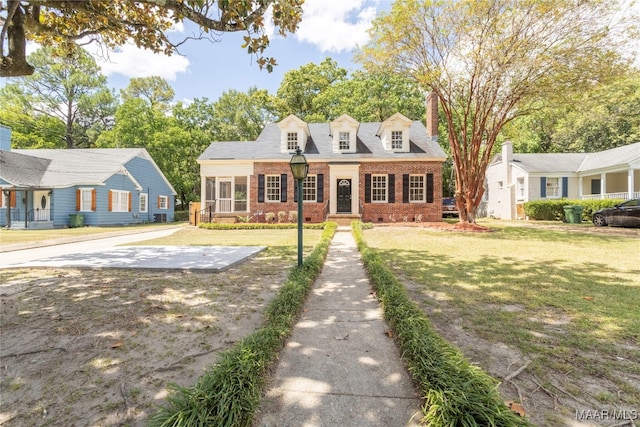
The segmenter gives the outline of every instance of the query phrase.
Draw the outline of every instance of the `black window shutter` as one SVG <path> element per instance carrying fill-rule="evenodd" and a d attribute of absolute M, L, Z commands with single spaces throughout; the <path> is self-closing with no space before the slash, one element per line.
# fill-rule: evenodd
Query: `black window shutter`
<path fill-rule="evenodd" d="M 409 201 L 409 174 L 403 174 L 403 190 L 402 199 L 403 197 L 402 203 L 408 203 Z"/>
<path fill-rule="evenodd" d="M 388 174 L 388 203 L 395 203 L 395 176 L 394 174 L 390 174 L 389 176 Z"/>
<path fill-rule="evenodd" d="M 317 202 L 323 202 L 324 194 L 324 180 L 323 182 L 324 175 L 322 174 L 318 174 L 317 177 Z"/>
<path fill-rule="evenodd" d="M 540 180 L 540 194 L 541 198 L 546 198 L 546 177 L 541 177 Z"/>
<path fill-rule="evenodd" d="M 427 193 L 426 195 L 427 203 L 433 203 L 434 201 L 434 185 L 433 174 L 429 172 L 426 176 L 426 187 Z"/>
<path fill-rule="evenodd" d="M 371 203 L 371 174 L 365 174 L 365 203 Z"/>
<path fill-rule="evenodd" d="M 295 180 L 294 178 L 294 202 L 296 202 L 297 204 L 298 198 L 298 180 Z"/>
<path fill-rule="evenodd" d="M 287 175 L 285 174 L 281 174 L 281 194 L 280 201 L 283 202 L 287 202 Z"/>
<path fill-rule="evenodd" d="M 258 177 L 258 200 L 259 204 L 264 202 L 265 194 L 265 178 L 264 174 L 259 174 Z"/>

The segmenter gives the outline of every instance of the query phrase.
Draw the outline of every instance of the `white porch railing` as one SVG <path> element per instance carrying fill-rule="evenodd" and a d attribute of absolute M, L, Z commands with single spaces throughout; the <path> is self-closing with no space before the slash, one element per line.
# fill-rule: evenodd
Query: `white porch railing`
<path fill-rule="evenodd" d="M 232 199 L 218 199 L 218 212 L 223 213 L 231 213 L 232 211 Z"/>
<path fill-rule="evenodd" d="M 617 193 L 594 194 L 592 195 L 582 195 L 581 198 L 583 200 L 606 199 L 620 199 L 624 200 L 629 199 L 629 192 L 619 192 Z M 638 192 L 634 192 L 632 198 L 640 198 L 640 191 Z"/>

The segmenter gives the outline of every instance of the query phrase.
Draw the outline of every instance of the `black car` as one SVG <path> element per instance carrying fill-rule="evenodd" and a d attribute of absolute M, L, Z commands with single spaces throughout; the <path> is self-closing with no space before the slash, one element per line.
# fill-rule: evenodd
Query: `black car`
<path fill-rule="evenodd" d="M 443 217 L 452 216 L 458 216 L 459 213 L 457 207 L 455 198 L 451 197 L 443 197 L 442 200 L 442 215 Z"/>
<path fill-rule="evenodd" d="M 640 199 L 630 199 L 611 208 L 607 208 L 596 211 L 592 217 L 593 224 L 597 226 L 604 226 L 608 225 L 612 226 L 635 227 L 640 227 Z"/>

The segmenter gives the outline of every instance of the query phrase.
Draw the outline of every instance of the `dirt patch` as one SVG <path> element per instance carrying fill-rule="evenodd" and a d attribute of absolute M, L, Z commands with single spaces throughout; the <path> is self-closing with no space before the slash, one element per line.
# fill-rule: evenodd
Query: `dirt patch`
<path fill-rule="evenodd" d="M 62 425 L 67 426 L 146 426 L 148 416 L 165 400 L 167 384 L 193 385 L 207 366 L 215 363 L 220 353 L 262 325 L 263 310 L 285 279 L 288 265 L 276 258 L 265 261 L 266 253 L 222 273 L 190 273 L 171 271 L 157 272 L 134 270 L 21 269 L 3 270 L 0 288 L 1 319 L 0 364 L 2 372 L 0 383 L 0 426 Z"/>

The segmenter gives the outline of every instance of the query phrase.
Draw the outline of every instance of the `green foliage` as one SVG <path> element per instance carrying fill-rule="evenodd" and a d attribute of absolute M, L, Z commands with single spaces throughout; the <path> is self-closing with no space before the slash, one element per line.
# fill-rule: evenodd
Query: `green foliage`
<path fill-rule="evenodd" d="M 459 426 L 531 426 L 527 420 L 516 415 L 504 404 L 497 390 L 498 382 L 465 359 L 459 351 L 437 334 L 424 314 L 410 299 L 402 285 L 395 277 L 379 254 L 367 246 L 363 239 L 361 227 L 355 223 L 354 234 L 377 296 L 384 308 L 385 317 L 395 332 L 404 358 L 408 365 L 409 370 L 418 384 L 424 403 L 423 410 L 424 416 L 423 423 L 432 427 Z"/>
<path fill-rule="evenodd" d="M 198 224 L 199 228 L 214 230 L 229 230 L 252 229 L 293 229 L 297 228 L 297 223 L 251 223 L 242 221 L 234 224 L 220 223 L 202 223 Z M 308 229 L 323 229 L 331 223 L 314 223 L 312 224 L 303 224 L 303 228 Z"/>
<path fill-rule="evenodd" d="M 244 141 L 255 140 L 267 123 L 275 121 L 276 116 L 274 103 L 275 99 L 270 96 L 266 90 L 259 90 L 253 86 L 245 93 L 232 90 L 225 91 L 213 105 L 213 110 L 210 119 L 213 135 L 212 141 Z"/>
<path fill-rule="evenodd" d="M 320 272 L 332 237 L 337 227 L 336 223 L 327 223 L 320 242 L 305 259 L 301 267 L 293 267 L 278 294 L 270 303 L 265 312 L 266 322 L 265 326 L 247 337 L 226 352 L 222 353 L 219 361 L 205 372 L 191 388 L 172 384 L 166 405 L 150 418 L 150 426 L 155 427 L 178 427 L 219 426 L 248 427 L 252 425 L 254 415 L 259 405 L 261 392 L 267 378 L 268 370 L 288 337 L 315 279 Z"/>
<path fill-rule="evenodd" d="M 537 200 L 524 203 L 524 210 L 525 214 L 529 219 L 536 220 L 540 220 L 563 221 L 565 217 L 564 207 L 571 205 L 578 205 L 583 207 L 582 216 L 582 221 L 591 221 L 592 213 L 600 209 L 614 206 L 623 201 L 616 199 L 601 199 L 583 200 L 561 199 L 554 199 L 552 200 Z"/>

